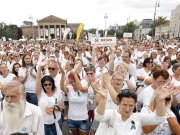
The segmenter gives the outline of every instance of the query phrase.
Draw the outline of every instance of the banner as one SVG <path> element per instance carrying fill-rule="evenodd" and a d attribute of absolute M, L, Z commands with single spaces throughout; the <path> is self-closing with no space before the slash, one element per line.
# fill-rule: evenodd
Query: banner
<path fill-rule="evenodd" d="M 48 36 L 48 29 L 45 29 L 45 36 L 49 37 Z"/>
<path fill-rule="evenodd" d="M 70 32 L 70 28 L 66 28 L 63 35 L 63 40 L 64 40 L 69 32 Z"/>
<path fill-rule="evenodd" d="M 96 37 L 99 37 L 99 29 L 96 29 Z"/>
<path fill-rule="evenodd" d="M 104 37 L 108 36 L 107 35 L 107 28 L 105 31 Z"/>
<path fill-rule="evenodd" d="M 50 34 L 54 34 L 54 28 L 50 28 Z"/>
<path fill-rule="evenodd" d="M 116 37 L 103 37 L 95 38 L 97 37 L 92 37 L 91 40 L 91 45 L 105 46 L 117 45 L 116 44 Z"/>
<path fill-rule="evenodd" d="M 123 33 L 123 37 L 125 38 L 126 37 L 132 38 L 132 33 Z"/>
<path fill-rule="evenodd" d="M 69 32 L 69 37 L 71 40 L 72 36 L 72 32 Z"/>
<path fill-rule="evenodd" d="M 59 35 L 59 28 L 56 28 L 56 31 L 58 37 Z"/>
<path fill-rule="evenodd" d="M 82 31 L 84 26 L 84 24 L 80 24 L 77 30 L 76 37 L 76 41 L 78 42 Z"/>

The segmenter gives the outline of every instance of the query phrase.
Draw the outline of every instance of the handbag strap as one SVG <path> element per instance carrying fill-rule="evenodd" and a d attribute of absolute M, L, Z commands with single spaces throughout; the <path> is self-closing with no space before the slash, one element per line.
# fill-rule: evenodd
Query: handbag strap
<path fill-rule="evenodd" d="M 55 120 L 56 118 L 55 111 L 53 109 L 53 114 Z"/>
<path fill-rule="evenodd" d="M 110 122 L 109 126 L 113 127 L 113 124 L 115 120 L 116 116 L 116 113 L 113 109 L 113 117 Z"/>

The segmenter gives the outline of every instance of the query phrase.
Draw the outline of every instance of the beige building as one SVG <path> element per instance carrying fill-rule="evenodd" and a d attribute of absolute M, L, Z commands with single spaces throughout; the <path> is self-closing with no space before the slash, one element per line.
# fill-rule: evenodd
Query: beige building
<path fill-rule="evenodd" d="M 180 36 L 180 6 L 179 4 L 176 8 L 171 11 L 170 26 L 170 36 L 171 40 L 173 38 L 179 38 Z"/>
<path fill-rule="evenodd" d="M 27 39 L 35 37 L 33 38 L 35 39 L 39 38 L 52 39 L 62 39 L 64 31 L 66 28 L 70 28 L 71 38 L 75 38 L 76 33 L 78 26 L 82 23 L 67 23 L 67 20 L 62 19 L 58 17 L 51 15 L 39 20 L 37 20 L 37 23 L 38 25 L 29 26 L 25 25 L 22 26 L 22 31 L 24 38 L 28 38 Z M 81 38 L 83 37 L 83 31 L 82 29 Z"/>
<path fill-rule="evenodd" d="M 166 22 L 168 23 L 162 24 L 160 25 L 155 28 L 155 38 L 158 39 L 165 38 L 163 39 L 169 38 L 170 34 L 170 22 Z"/>

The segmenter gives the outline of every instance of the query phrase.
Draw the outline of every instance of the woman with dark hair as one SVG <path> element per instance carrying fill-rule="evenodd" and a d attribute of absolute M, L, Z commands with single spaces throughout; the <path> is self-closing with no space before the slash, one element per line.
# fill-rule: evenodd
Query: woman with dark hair
<path fill-rule="evenodd" d="M 92 64 L 96 69 L 96 75 L 95 73 L 96 78 L 100 78 L 102 74 L 102 73 L 109 72 L 110 69 L 112 68 L 115 54 L 115 47 L 114 45 L 110 46 L 110 52 L 111 50 L 110 58 L 109 62 L 107 57 L 102 55 L 97 57 L 96 56 L 97 52 L 95 51 L 97 51 L 97 47 L 99 46 L 95 45 L 93 46 L 92 57 Z"/>
<path fill-rule="evenodd" d="M 143 63 L 143 68 L 139 69 L 137 73 L 137 79 L 138 85 L 137 83 L 137 88 L 143 85 L 145 83 L 143 83 L 145 78 L 148 76 L 151 76 L 151 69 L 153 65 L 153 59 L 148 57 L 148 58 L 145 59 Z"/>
<path fill-rule="evenodd" d="M 12 74 L 16 75 L 17 78 L 18 76 L 19 67 L 20 69 L 21 65 L 18 63 L 14 63 L 12 70 Z"/>
<path fill-rule="evenodd" d="M 44 120 L 44 125 L 45 135 L 53 134 L 54 135 L 58 135 L 57 132 L 54 116 L 55 116 L 58 123 L 60 129 L 61 128 L 62 130 L 62 125 L 61 112 L 63 109 L 64 108 L 63 103 L 63 97 L 61 91 L 57 90 L 56 89 L 55 82 L 53 78 L 50 75 L 44 76 L 42 79 L 41 74 L 41 69 L 49 63 L 47 61 L 43 61 L 45 62 L 40 63 L 38 67 L 36 81 L 36 93 L 38 100 L 38 105 L 42 111 Z M 64 73 L 60 65 L 60 69 L 62 74 L 60 82 L 60 87 L 63 86 L 64 82 Z"/>
<path fill-rule="evenodd" d="M 88 118 L 87 101 L 88 85 L 86 81 L 85 80 L 81 80 L 80 82 L 80 76 L 79 76 L 77 71 L 78 71 L 81 66 L 82 68 L 82 64 L 80 62 L 76 64 L 74 68 L 68 76 L 69 81 L 69 85 L 64 86 L 64 88 L 62 88 L 63 91 L 68 93 L 67 94 L 69 99 L 69 104 L 68 119 L 67 124 L 68 122 L 68 126 L 73 134 L 74 135 L 89 135 L 90 125 Z"/>
<path fill-rule="evenodd" d="M 100 122 L 106 123 L 111 126 L 116 130 L 115 135 L 126 135 L 124 134 L 133 135 L 140 135 L 142 132 L 142 126 L 149 125 L 158 125 L 162 123 L 163 123 L 166 118 L 166 110 L 164 102 L 165 98 L 169 96 L 172 93 L 176 94 L 180 92 L 179 91 L 175 91 L 172 86 L 164 85 L 164 86 L 157 89 L 156 94 L 156 107 L 157 105 L 156 113 L 154 114 L 137 113 L 133 113 L 133 110 L 135 106 L 137 100 L 137 96 L 135 92 L 128 89 L 122 90 L 117 94 L 117 104 L 119 105 L 119 109 L 117 110 L 111 109 L 105 110 L 106 103 L 107 97 L 107 90 L 105 89 L 97 82 L 98 83 L 95 83 L 96 88 L 95 91 L 101 95 L 100 101 L 95 112 L 95 119 Z M 107 129 L 103 129 L 105 133 L 106 131 L 107 133 L 108 128 Z"/>
<path fill-rule="evenodd" d="M 166 69 L 169 73 L 171 76 L 173 74 L 171 62 L 171 58 L 169 56 L 165 56 L 163 62 L 161 63 L 164 69 Z"/>

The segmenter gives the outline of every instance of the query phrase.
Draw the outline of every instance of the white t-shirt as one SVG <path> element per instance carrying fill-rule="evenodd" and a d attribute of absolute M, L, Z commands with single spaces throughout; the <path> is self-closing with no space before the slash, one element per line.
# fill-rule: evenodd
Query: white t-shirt
<path fill-rule="evenodd" d="M 134 76 L 131 75 L 131 77 L 128 73 L 128 78 L 135 86 L 136 84 L 136 82 Z M 125 89 L 129 89 L 128 84 L 127 86 L 127 82 L 125 82 L 124 81 L 122 90 Z M 129 79 L 129 77 L 130 77 L 130 78 Z"/>
<path fill-rule="evenodd" d="M 95 77 L 98 78 L 100 78 L 102 74 L 103 73 L 109 72 L 108 71 L 108 70 L 107 66 L 104 66 L 101 70 L 100 67 L 98 67 L 100 66 L 96 67 Z"/>
<path fill-rule="evenodd" d="M 33 67 L 29 67 L 28 71 L 29 73 L 28 78 L 27 76 L 25 83 L 24 81 L 24 85 L 26 92 L 31 93 L 35 93 L 36 78 L 31 75 L 30 74 L 30 68 L 31 68 Z M 21 67 L 20 69 L 19 67 L 18 76 L 19 77 L 23 77 L 23 79 L 26 75 L 26 71 L 27 69 L 23 67 Z M 35 69 L 33 69 L 33 74 L 36 74 Z"/>
<path fill-rule="evenodd" d="M 116 115 L 113 125 L 113 126 L 116 130 L 116 135 L 141 135 L 142 131 L 142 126 L 147 125 L 157 125 L 163 122 L 166 118 L 166 116 L 162 117 L 160 117 L 155 114 L 136 113 L 132 113 L 129 118 L 125 121 L 122 120 L 122 116 L 116 110 L 108 109 L 110 110 L 105 110 L 105 111 L 104 115 L 100 115 L 96 113 L 98 112 L 95 110 L 95 119 L 100 122 L 105 122 L 109 123 L 113 117 L 114 115 L 113 111 L 115 111 Z M 134 130 L 133 126 L 132 122 L 134 122 L 135 129 Z"/>
<path fill-rule="evenodd" d="M 150 105 L 150 100 L 152 96 L 153 95 L 155 90 L 153 89 L 151 85 L 149 86 L 147 86 L 142 92 L 141 91 L 142 95 L 143 100 L 142 98 L 143 106 L 147 106 Z"/>
<path fill-rule="evenodd" d="M 144 78 L 151 75 L 151 72 L 147 72 L 143 69 L 145 68 L 142 68 L 138 70 L 137 75 L 138 76 L 144 77 Z M 144 80 L 142 81 L 138 80 L 138 85 L 143 85 Z"/>
<path fill-rule="evenodd" d="M 116 66 L 121 62 L 122 62 L 122 59 L 120 55 L 118 58 L 117 56 L 114 60 L 114 72 L 116 70 Z"/>
<path fill-rule="evenodd" d="M 13 80 L 14 76 L 15 78 L 17 77 L 13 74 L 11 73 L 8 73 L 7 77 L 3 78 L 2 74 L 1 76 L 0 74 L 0 82 L 1 84 L 11 82 L 9 81 Z"/>
<path fill-rule="evenodd" d="M 54 118 L 53 114 L 51 115 L 47 114 L 45 111 L 45 110 L 47 106 L 50 107 L 54 107 L 52 106 L 57 105 L 61 102 L 63 102 L 63 97 L 60 91 L 56 90 L 55 91 L 54 95 L 50 97 L 48 97 L 46 93 L 45 94 L 44 90 L 42 90 L 41 95 L 41 96 L 38 102 L 38 106 L 39 106 L 43 114 L 44 124 L 53 124 L 54 122 Z M 56 118 L 57 120 L 61 119 L 61 111 L 55 111 Z"/>
<path fill-rule="evenodd" d="M 180 86 L 180 81 L 178 81 L 175 79 L 173 79 L 175 78 L 171 76 L 170 79 L 171 77 L 171 84 L 173 84 L 175 86 Z M 179 104 L 180 102 L 180 94 L 176 94 L 178 95 L 176 96 L 178 100 Z"/>
<path fill-rule="evenodd" d="M 84 120 L 88 119 L 87 104 L 87 99 L 88 93 L 82 93 L 81 91 L 75 92 L 72 85 L 69 85 L 67 86 L 68 90 L 67 94 L 69 99 L 69 105 L 68 118 L 74 120 Z M 81 81 L 82 87 L 87 87 L 87 85 L 86 81 L 83 80 Z"/>
<path fill-rule="evenodd" d="M 171 129 L 170 129 L 167 119 L 163 122 L 163 123 L 158 125 L 154 130 L 147 134 L 143 133 L 142 135 L 171 135 L 172 133 Z M 147 107 L 143 107 L 141 110 L 141 113 L 152 114 L 156 113 L 154 112 L 153 112 L 146 106 Z M 171 117 L 176 117 L 172 111 L 169 112 Z M 167 113 L 166 115 L 168 115 Z"/>

